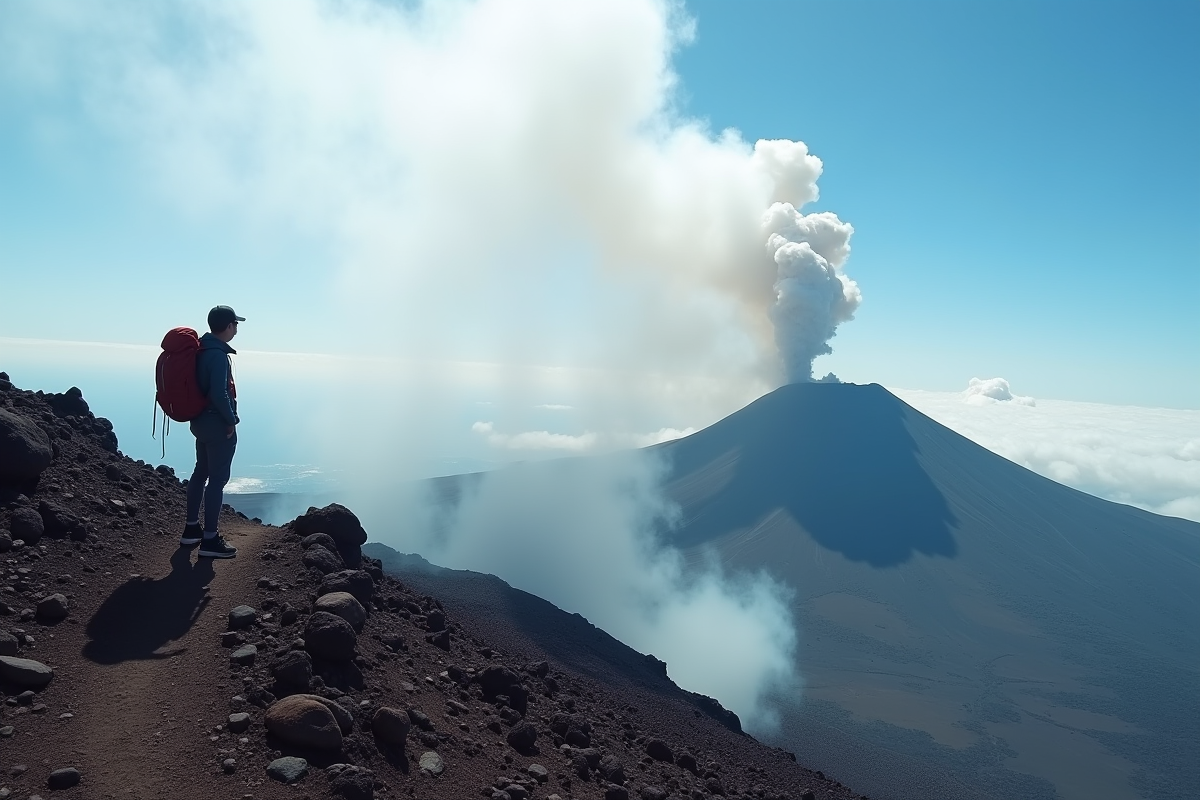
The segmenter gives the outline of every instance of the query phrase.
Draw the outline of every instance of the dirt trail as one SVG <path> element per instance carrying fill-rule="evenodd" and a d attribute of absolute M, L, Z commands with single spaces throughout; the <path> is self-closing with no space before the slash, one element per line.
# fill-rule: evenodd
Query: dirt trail
<path fill-rule="evenodd" d="M 239 551 L 237 559 L 199 559 L 194 548 L 178 548 L 173 536 L 152 537 L 139 549 L 133 571 L 128 576 L 111 576 L 112 589 L 91 592 L 74 614 L 79 624 L 56 627 L 54 640 L 42 654 L 52 664 L 69 664 L 82 658 L 92 662 L 87 679 L 61 668 L 45 700 L 55 718 L 64 712 L 55 697 L 71 698 L 66 711 L 74 715 L 49 728 L 27 756 L 73 753 L 78 760 L 72 764 L 27 760 L 35 787 L 45 770 L 76 765 L 85 781 L 66 795 L 131 799 L 191 796 L 187 788 L 211 783 L 222 769 L 214 754 L 223 743 L 208 739 L 229 713 L 228 700 L 243 688 L 228 670 L 228 652 L 219 646 L 220 634 L 227 629 L 227 612 L 234 606 L 255 601 L 254 586 L 264 566 L 257 556 L 278 530 L 238 520 L 222 521 L 222 533 Z M 233 782 L 259 798 L 273 794 L 275 787 L 261 786 L 265 777 L 258 769 Z"/>

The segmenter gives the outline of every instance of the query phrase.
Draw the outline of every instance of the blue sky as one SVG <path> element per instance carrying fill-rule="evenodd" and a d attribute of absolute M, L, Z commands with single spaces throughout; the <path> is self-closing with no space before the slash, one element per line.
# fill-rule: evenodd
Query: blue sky
<path fill-rule="evenodd" d="M 483 364 L 469 390 L 437 389 L 447 438 L 469 440 L 473 422 L 491 422 L 501 437 L 527 430 L 634 437 L 706 424 L 771 386 L 769 330 L 758 278 L 706 256 L 728 231 L 722 203 L 743 204 L 753 143 L 760 138 L 801 140 L 823 163 L 819 198 L 802 211 L 831 211 L 855 227 L 844 275 L 858 284 L 863 302 L 813 367 L 848 380 L 930 391 L 961 391 L 971 377 L 1005 377 L 1018 395 L 1123 405 L 1200 409 L 1200 166 L 1197 152 L 1200 9 L 1195 3 L 971 2 L 688 2 L 695 32 L 650 0 L 563 7 L 550 3 L 337 4 L 180 4 L 167 11 L 131 4 L 7 4 L 0 30 L 0 364 L 22 385 L 59 390 L 75 382 L 132 430 L 149 404 L 147 363 L 167 327 L 202 324 L 208 306 L 229 302 L 250 319 L 236 345 L 249 351 L 374 355 Z M 271 381 L 245 369 L 241 379 L 266 399 L 327 378 L 305 365 Z M 18 339 L 118 342 L 146 347 L 133 361 L 77 348 L 32 349 Z M 342 379 L 351 394 L 393 368 L 374 365 Z M 294 459 L 274 439 L 259 444 L 259 461 Z"/>
<path fill-rule="evenodd" d="M 887 384 L 958 390 L 966 372 L 997 374 L 1036 394 L 1070 399 L 1196 408 L 1200 400 L 1200 208 L 1200 5 L 1184 2 L 1016 2 L 688 3 L 698 20 L 697 42 L 677 58 L 688 109 L 719 127 L 737 126 L 750 138 L 781 135 L 802 138 L 825 162 L 821 203 L 855 224 L 853 271 L 866 297 L 856 320 L 839 331 L 835 351 Z"/>

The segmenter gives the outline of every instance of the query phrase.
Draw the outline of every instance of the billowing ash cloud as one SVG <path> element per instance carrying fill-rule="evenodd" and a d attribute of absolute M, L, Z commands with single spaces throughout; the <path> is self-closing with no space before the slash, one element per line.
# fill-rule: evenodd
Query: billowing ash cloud
<path fill-rule="evenodd" d="M 812 362 L 817 356 L 833 352 L 828 341 L 834 336 L 838 325 L 851 319 L 862 299 L 858 286 L 843 273 L 842 267 L 849 255 L 849 241 L 854 228 L 829 212 L 802 215 L 789 203 L 775 203 L 764 217 L 764 228 L 768 233 L 767 248 L 777 266 L 776 301 L 770 312 L 776 339 L 789 383 L 812 380 Z"/>

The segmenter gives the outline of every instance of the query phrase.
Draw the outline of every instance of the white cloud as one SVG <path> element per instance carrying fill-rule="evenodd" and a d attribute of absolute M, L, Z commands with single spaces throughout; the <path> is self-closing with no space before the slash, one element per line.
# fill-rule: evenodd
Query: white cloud
<path fill-rule="evenodd" d="M 1013 395 L 1007 380 L 1003 378 L 980 379 L 972 377 L 969 382 L 968 387 L 963 394 L 964 402 L 974 405 L 985 405 L 997 402 L 1012 402 L 1019 405 L 1034 406 L 1037 402 L 1031 397 Z"/>
<path fill-rule="evenodd" d="M 555 411 L 562 411 L 573 410 L 573 406 L 561 404 L 540 404 L 535 406 L 536 409 Z"/>
<path fill-rule="evenodd" d="M 1039 399 L 1036 405 L 992 399 L 964 403 L 964 394 L 892 389 L 897 396 L 932 418 L 981 445 L 1046 477 L 1095 495 L 1160 513 L 1200 521 L 1200 411 L 1146 408 Z M 1006 382 L 1001 393 L 1009 392 Z"/>
<path fill-rule="evenodd" d="M 696 432 L 695 428 L 680 429 L 665 427 L 653 432 L 628 434 L 618 433 L 599 434 L 591 432 L 575 435 L 553 433 L 543 430 L 508 434 L 497 432 L 492 422 L 478 421 L 472 424 L 472 431 L 485 437 L 490 445 L 497 448 L 513 450 L 554 450 L 579 452 L 600 450 L 605 451 L 623 448 L 641 448 L 686 436 Z"/>
<path fill-rule="evenodd" d="M 598 439 L 596 434 L 589 432 L 579 435 L 571 435 L 551 433 L 547 431 L 530 431 L 513 434 L 496 433 L 492 422 L 477 421 L 472 426 L 473 431 L 486 437 L 488 443 L 494 447 L 515 450 L 550 450 L 583 451 L 594 447 Z"/>

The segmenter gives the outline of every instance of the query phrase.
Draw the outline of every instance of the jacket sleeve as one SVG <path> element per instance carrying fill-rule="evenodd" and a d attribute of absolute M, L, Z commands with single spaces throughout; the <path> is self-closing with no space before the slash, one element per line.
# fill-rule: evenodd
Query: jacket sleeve
<path fill-rule="evenodd" d="M 207 359 L 209 393 L 208 398 L 211 406 L 224 421 L 227 426 L 233 426 L 237 424 L 237 420 L 228 390 L 229 372 L 229 364 L 227 356 L 218 352 L 211 352 Z"/>

